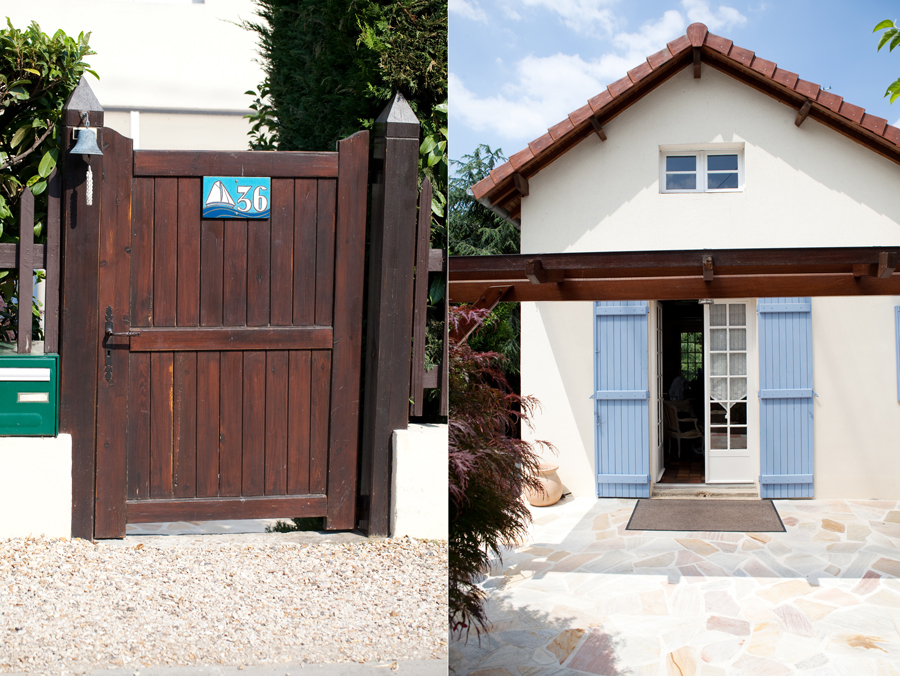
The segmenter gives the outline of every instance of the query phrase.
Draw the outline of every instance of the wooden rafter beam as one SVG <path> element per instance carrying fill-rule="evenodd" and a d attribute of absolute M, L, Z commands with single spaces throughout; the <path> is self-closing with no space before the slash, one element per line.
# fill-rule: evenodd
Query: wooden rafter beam
<path fill-rule="evenodd" d="M 591 116 L 590 119 L 591 123 L 596 134 L 600 139 L 602 141 L 606 141 L 607 137 L 605 132 L 602 127 L 599 121 L 595 116 Z"/>
<path fill-rule="evenodd" d="M 800 127 L 803 122 L 808 116 L 811 110 L 812 106 L 811 100 L 807 99 L 799 110 L 796 117 L 795 122 L 796 127 Z"/>
<path fill-rule="evenodd" d="M 885 252 L 887 251 L 879 253 L 879 260 L 877 270 L 877 277 L 882 279 L 886 278 L 890 278 L 898 266 L 898 252 Z"/>
<path fill-rule="evenodd" d="M 529 185 L 528 181 L 524 176 L 517 172 L 513 174 L 513 182 L 516 189 L 521 195 L 522 197 L 529 196 Z"/>
<path fill-rule="evenodd" d="M 714 278 L 713 256 L 703 256 L 703 276 L 704 282 L 712 282 Z"/>
<path fill-rule="evenodd" d="M 693 47 L 693 76 L 696 80 L 701 78 L 701 48 L 697 47 Z"/>
<path fill-rule="evenodd" d="M 505 295 L 511 290 L 511 286 L 497 286 L 486 288 L 472 304 L 472 309 L 481 309 L 492 310 L 503 300 Z M 458 342 L 464 342 L 468 337 L 482 322 L 473 320 L 464 322 L 458 325 L 454 330 L 450 332 L 450 338 Z"/>
<path fill-rule="evenodd" d="M 563 281 L 565 274 L 565 270 L 553 270 L 549 271 L 544 268 L 540 259 L 535 260 L 528 260 L 525 264 L 525 270 L 526 276 L 530 283 L 534 284 L 557 283 Z"/>

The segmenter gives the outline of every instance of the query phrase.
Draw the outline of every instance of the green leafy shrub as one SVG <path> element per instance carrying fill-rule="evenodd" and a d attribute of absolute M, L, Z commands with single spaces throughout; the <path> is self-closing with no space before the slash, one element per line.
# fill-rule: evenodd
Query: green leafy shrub
<path fill-rule="evenodd" d="M 90 34 L 81 33 L 76 40 L 59 30 L 51 37 L 42 32 L 38 24 L 34 23 L 24 30 L 17 30 L 7 18 L 7 28 L 0 30 L 0 243 L 18 242 L 19 238 L 18 205 L 22 193 L 27 186 L 35 196 L 35 219 L 34 232 L 37 243 L 47 240 L 44 228 L 47 211 L 47 181 L 58 161 L 63 145 L 60 135 L 60 123 L 65 102 L 85 72 L 95 74 L 82 59 L 93 54 L 88 45 Z M 16 296 L 17 270 L 0 270 L 0 298 L 6 309 L 0 317 L 0 338 L 11 335 L 17 313 L 10 306 L 11 299 Z"/>
<path fill-rule="evenodd" d="M 520 422 L 527 422 L 539 404 L 534 397 L 518 395 L 511 390 L 500 367 L 504 358 L 496 352 L 476 352 L 467 343 L 450 340 L 449 486 L 450 490 L 449 557 L 449 618 L 452 631 L 461 633 L 474 627 L 479 633 L 488 623 L 483 609 L 484 591 L 476 585 L 488 567 L 492 556 L 500 557 L 502 548 L 516 544 L 525 536 L 531 519 L 530 513 L 521 496 L 526 489 L 542 490 L 536 474 L 540 460 L 531 443 L 512 437 L 511 430 Z M 483 319 L 487 311 L 452 307 L 449 320 L 451 328 L 471 319 Z M 554 450 L 549 443 L 537 441 L 537 445 Z"/>

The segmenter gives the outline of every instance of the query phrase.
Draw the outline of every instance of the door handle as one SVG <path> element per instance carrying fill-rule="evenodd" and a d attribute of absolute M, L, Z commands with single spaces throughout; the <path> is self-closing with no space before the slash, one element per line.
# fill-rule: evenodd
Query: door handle
<path fill-rule="evenodd" d="M 126 337 L 139 336 L 140 332 L 133 331 L 123 332 L 114 332 L 113 327 L 113 314 L 111 306 L 107 306 L 105 317 L 105 336 L 124 336 Z"/>

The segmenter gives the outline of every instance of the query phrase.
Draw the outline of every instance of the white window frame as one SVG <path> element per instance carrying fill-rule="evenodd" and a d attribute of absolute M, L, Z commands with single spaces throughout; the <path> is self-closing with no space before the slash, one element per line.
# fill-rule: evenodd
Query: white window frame
<path fill-rule="evenodd" d="M 660 193 L 666 194 L 687 193 L 739 193 L 744 191 L 744 170 L 743 147 L 730 147 L 725 146 L 718 148 L 694 149 L 660 149 L 659 181 Z M 738 187 L 726 189 L 707 189 L 707 158 L 711 155 L 737 155 L 738 163 Z M 666 189 L 666 158 L 672 156 L 695 156 L 697 160 L 697 189 Z"/>

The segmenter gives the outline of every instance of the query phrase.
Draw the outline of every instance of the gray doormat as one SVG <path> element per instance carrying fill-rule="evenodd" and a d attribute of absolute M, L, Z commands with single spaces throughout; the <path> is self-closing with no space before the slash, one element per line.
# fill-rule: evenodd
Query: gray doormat
<path fill-rule="evenodd" d="M 701 499 L 640 499 L 636 506 L 625 530 L 669 531 L 738 532 L 785 532 L 785 528 L 772 500 L 723 500 Z"/>

